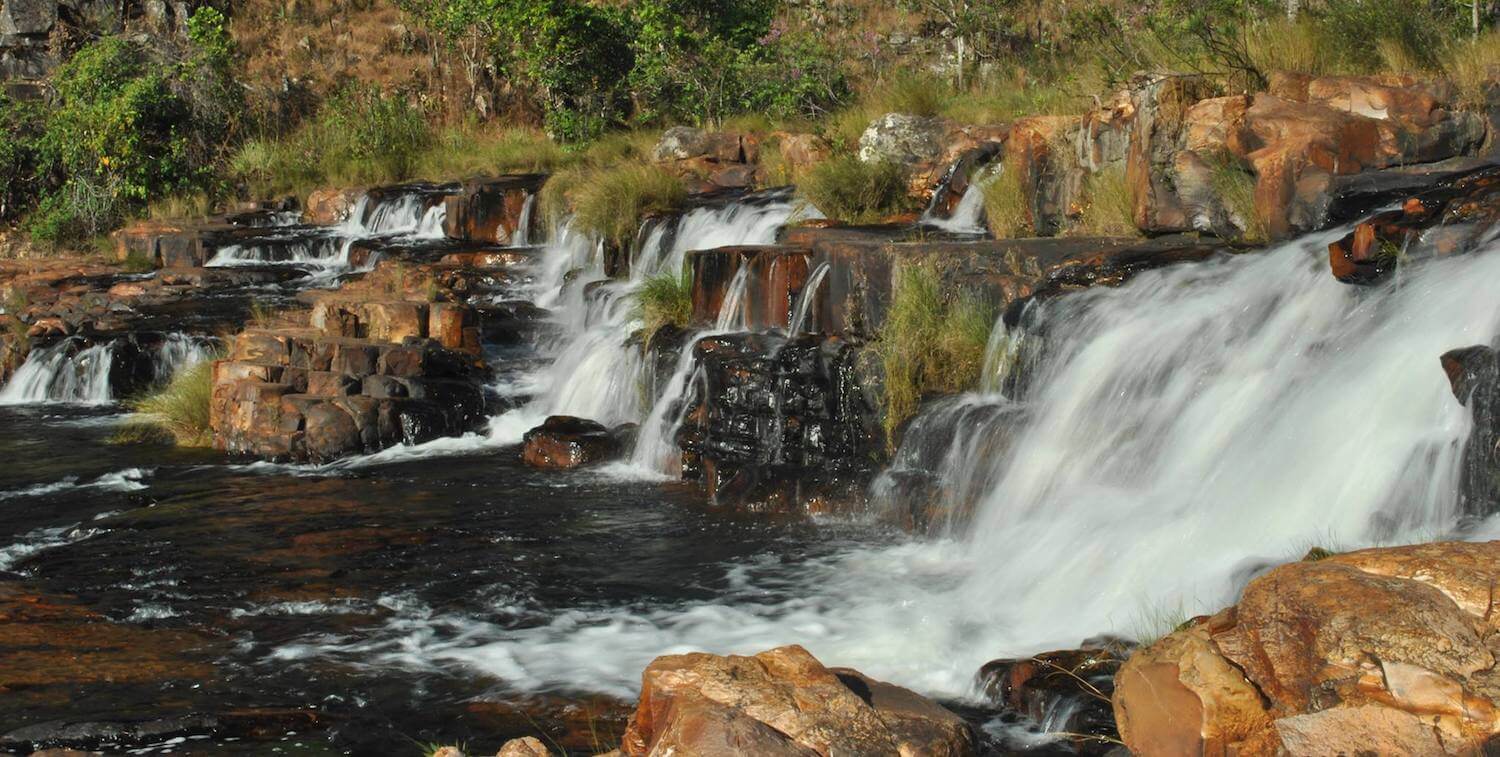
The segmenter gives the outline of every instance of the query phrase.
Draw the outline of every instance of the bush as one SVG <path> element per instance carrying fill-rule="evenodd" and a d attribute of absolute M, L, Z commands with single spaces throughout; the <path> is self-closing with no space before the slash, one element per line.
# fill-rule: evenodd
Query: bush
<path fill-rule="evenodd" d="M 424 111 L 399 94 L 387 94 L 372 86 L 351 85 L 339 91 L 321 110 L 315 129 L 323 159 L 325 175 L 340 183 L 351 184 L 409 180 L 419 155 L 431 144 L 432 136 Z"/>
<path fill-rule="evenodd" d="M 1106 168 L 1092 174 L 1087 178 L 1084 190 L 1085 205 L 1076 225 L 1071 231 L 1076 234 L 1095 236 L 1138 236 L 1140 232 L 1135 225 L 1134 216 L 1135 207 L 1133 190 L 1127 181 L 1124 168 Z"/>
<path fill-rule="evenodd" d="M 213 360 L 202 361 L 182 369 L 164 386 L 130 403 L 130 408 L 140 416 L 130 420 L 117 436 L 120 441 L 144 440 L 165 435 L 181 446 L 204 447 L 212 444 L 212 433 L 209 425 Z"/>
<path fill-rule="evenodd" d="M 34 206 L 46 178 L 39 175 L 38 154 L 39 144 L 45 125 L 45 113 L 41 107 L 33 103 L 17 102 L 0 93 L 0 221 L 11 221 L 19 218 Z"/>
<path fill-rule="evenodd" d="M 904 173 L 899 165 L 886 161 L 867 163 L 847 154 L 831 158 L 810 168 L 802 179 L 800 191 L 812 205 L 829 217 L 852 223 L 870 223 L 911 210 L 915 207 L 908 194 Z"/>
<path fill-rule="evenodd" d="M 972 389 L 981 375 L 988 339 L 994 323 L 994 307 L 970 293 L 957 293 L 944 296 L 939 275 L 930 265 L 912 264 L 898 268 L 891 305 L 875 346 L 884 373 L 884 423 L 888 445 L 895 446 L 897 429 L 915 414 L 923 398 L 933 394 L 950 394 Z"/>
<path fill-rule="evenodd" d="M 1001 167 L 1000 173 L 983 188 L 984 205 L 988 225 L 993 236 L 997 239 L 1004 239 L 1035 236 L 1035 228 L 1031 220 L 1028 193 L 1022 182 L 1021 172 L 1012 162 L 1008 161 Z"/>
<path fill-rule="evenodd" d="M 903 72 L 891 79 L 873 93 L 872 98 L 875 110 L 881 113 L 893 112 L 931 118 L 940 114 L 947 103 L 949 86 L 944 82 L 928 74 Z"/>
<path fill-rule="evenodd" d="M 690 324 L 692 316 L 692 279 L 690 270 L 684 270 L 680 275 L 664 274 L 645 280 L 637 294 L 637 304 L 647 333 L 651 334 L 667 324 L 684 329 Z"/>

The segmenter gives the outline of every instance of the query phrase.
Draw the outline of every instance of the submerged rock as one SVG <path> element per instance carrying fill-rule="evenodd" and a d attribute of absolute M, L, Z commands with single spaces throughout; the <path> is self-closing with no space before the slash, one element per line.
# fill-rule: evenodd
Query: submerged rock
<path fill-rule="evenodd" d="M 1500 678 L 1493 644 L 1500 622 L 1495 613 L 1495 587 L 1500 580 L 1500 543 L 1449 542 L 1360 551 L 1281 566 L 1249 583 L 1237 604 L 1191 627 L 1173 633 L 1131 657 L 1116 676 L 1113 706 L 1122 738 L 1133 753 L 1143 755 L 1216 754 L 1475 754 L 1500 733 Z"/>
<path fill-rule="evenodd" d="M 700 653 L 659 657 L 643 671 L 641 699 L 623 738 L 621 752 L 626 755 L 717 754 L 798 755 L 839 754 L 966 755 L 975 753 L 975 740 L 967 724 L 954 713 L 906 689 L 867 678 L 854 670 L 826 668 L 801 646 L 784 646 L 749 657 Z"/>
<path fill-rule="evenodd" d="M 1113 678 L 1128 652 L 1128 645 L 1120 642 L 1093 644 L 1086 642 L 1085 648 L 1041 653 L 1027 658 L 993 660 L 982 667 L 978 675 L 978 684 L 989 700 L 1006 712 L 1016 713 L 1041 726 L 1045 731 L 1067 733 L 1078 754 L 1103 754 L 1113 749 L 1118 738 L 1110 697 L 1114 689 Z"/>

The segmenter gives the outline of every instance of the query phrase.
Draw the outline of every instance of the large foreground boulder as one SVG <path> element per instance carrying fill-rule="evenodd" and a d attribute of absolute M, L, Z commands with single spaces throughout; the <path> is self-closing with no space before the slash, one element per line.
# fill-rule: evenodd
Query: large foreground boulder
<path fill-rule="evenodd" d="M 964 720 L 938 705 L 906 689 L 867 678 L 854 670 L 826 668 L 801 646 L 784 646 L 749 657 L 700 653 L 659 657 L 643 673 L 641 698 L 620 746 L 625 755 L 819 755 L 842 754 L 877 755 L 969 755 L 976 750 L 973 736 Z"/>
<path fill-rule="evenodd" d="M 1362 551 L 1281 566 L 1250 582 L 1237 605 L 1169 636 L 1131 657 L 1116 676 L 1113 704 L 1122 739 L 1134 754 L 1447 755 L 1489 753 L 1500 733 L 1500 668 L 1495 664 L 1500 618 L 1495 612 L 1497 583 L 1500 579 L 1500 543 L 1448 542 Z"/>

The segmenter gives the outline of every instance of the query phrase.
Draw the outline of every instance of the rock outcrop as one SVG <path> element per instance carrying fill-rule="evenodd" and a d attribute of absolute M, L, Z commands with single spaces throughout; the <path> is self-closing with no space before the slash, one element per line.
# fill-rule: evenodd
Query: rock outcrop
<path fill-rule="evenodd" d="M 1441 356 L 1440 362 L 1458 402 L 1469 410 L 1473 423 L 1469 438 L 1465 442 L 1460 483 L 1460 499 L 1464 515 L 1471 517 L 1486 517 L 1500 510 L 1500 354 L 1490 346 L 1478 345 L 1446 352 Z"/>
<path fill-rule="evenodd" d="M 826 668 L 800 646 L 786 646 L 746 657 L 697 653 L 656 658 L 643 673 L 641 698 L 622 741 L 620 752 L 629 756 L 687 754 L 825 755 L 836 754 L 890 754 L 956 757 L 975 753 L 975 740 L 967 724 L 955 714 L 909 690 L 868 678 L 854 670 Z"/>
<path fill-rule="evenodd" d="M 1454 755 L 1479 753 L 1500 734 L 1500 669 L 1496 658 L 1500 627 L 1496 612 L 1496 587 L 1500 580 L 1500 543 L 1447 542 L 1354 552 L 1280 566 L 1250 582 L 1237 605 L 1171 634 L 1129 658 L 1116 676 L 1113 705 L 1123 742 L 1138 755 L 1227 754 L 1351 754 Z"/>

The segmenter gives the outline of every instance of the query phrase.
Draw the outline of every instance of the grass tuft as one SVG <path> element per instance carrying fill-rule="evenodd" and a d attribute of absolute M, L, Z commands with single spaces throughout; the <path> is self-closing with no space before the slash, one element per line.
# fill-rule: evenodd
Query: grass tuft
<path fill-rule="evenodd" d="M 1085 206 L 1072 233 L 1088 236 L 1139 236 L 1140 232 L 1134 221 L 1134 193 L 1126 178 L 1124 168 L 1105 168 L 1090 175 L 1087 180 L 1084 191 Z"/>
<path fill-rule="evenodd" d="M 908 264 L 898 268 L 891 306 L 876 345 L 884 376 L 884 422 L 888 445 L 895 446 L 897 429 L 915 414 L 924 396 L 935 394 L 952 394 L 974 388 L 981 374 L 987 345 L 995 314 L 991 304 L 968 292 L 943 294 L 939 273 L 930 265 Z"/>
<path fill-rule="evenodd" d="M 652 213 L 666 213 L 680 208 L 687 197 L 687 190 L 679 178 L 655 165 L 625 163 L 614 167 L 588 171 L 575 179 L 577 183 L 572 185 L 571 196 L 575 222 L 581 230 L 621 245 L 628 244 L 633 238 L 643 217 Z"/>
<path fill-rule="evenodd" d="M 799 188 L 805 198 L 827 216 L 850 223 L 872 223 L 913 209 L 912 200 L 909 196 L 903 170 L 899 165 L 889 162 L 865 163 L 850 153 L 831 158 L 808 169 Z"/>
<path fill-rule="evenodd" d="M 692 319 L 692 279 L 690 270 L 685 269 L 680 275 L 664 274 L 645 280 L 637 294 L 637 306 L 648 334 L 653 334 L 663 326 L 671 325 L 680 328 L 686 328 Z"/>
<path fill-rule="evenodd" d="M 985 210 L 988 225 L 993 236 L 998 239 L 1006 239 L 1035 236 L 1035 229 L 1030 217 L 1028 192 L 1022 183 L 1021 174 L 1012 161 L 1006 161 L 998 175 L 983 188 Z"/>
<path fill-rule="evenodd" d="M 1255 177 L 1238 160 L 1226 154 L 1213 159 L 1211 163 L 1212 174 L 1211 183 L 1213 190 L 1223 203 L 1232 220 L 1240 229 L 1239 241 L 1254 244 L 1264 243 L 1269 235 L 1264 221 L 1255 208 Z"/>
<path fill-rule="evenodd" d="M 170 439 L 178 445 L 188 447 L 206 447 L 212 444 L 212 434 L 209 424 L 213 360 L 206 359 L 181 370 L 163 386 L 130 403 L 131 409 L 137 414 L 116 435 L 116 440 L 124 442 L 158 439 Z"/>
<path fill-rule="evenodd" d="M 1500 31 L 1490 31 L 1473 40 L 1457 41 L 1449 44 L 1440 54 L 1440 63 L 1444 73 L 1457 89 L 1459 105 L 1470 110 L 1481 111 L 1487 107 L 1490 94 L 1500 76 Z"/>

